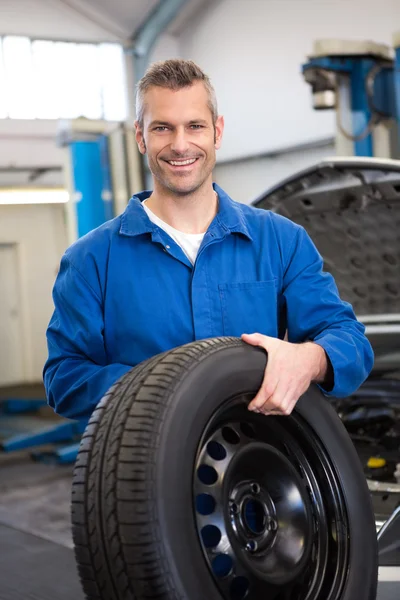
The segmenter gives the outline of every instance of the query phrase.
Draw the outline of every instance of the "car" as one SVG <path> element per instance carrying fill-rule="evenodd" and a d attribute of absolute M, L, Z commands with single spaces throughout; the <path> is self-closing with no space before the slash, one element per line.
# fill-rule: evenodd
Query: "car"
<path fill-rule="evenodd" d="M 387 520 L 399 514 L 400 500 L 400 161 L 373 158 L 333 157 L 324 160 L 286 179 L 263 193 L 252 202 L 254 206 L 281 214 L 304 227 L 314 242 L 324 260 L 324 269 L 333 275 L 342 298 L 351 303 L 359 320 L 364 324 L 375 354 L 374 368 L 367 380 L 350 398 L 333 400 L 332 403 L 345 426 L 361 460 L 373 501 L 377 527 L 381 532 L 381 556 L 391 564 L 400 564 L 400 526 L 396 518 L 397 534 L 390 534 L 398 540 L 388 553 L 384 548 L 383 534 L 388 534 Z"/>

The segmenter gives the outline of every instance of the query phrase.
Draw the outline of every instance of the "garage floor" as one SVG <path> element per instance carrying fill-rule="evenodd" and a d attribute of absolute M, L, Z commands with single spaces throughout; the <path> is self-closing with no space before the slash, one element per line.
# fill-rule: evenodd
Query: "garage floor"
<path fill-rule="evenodd" d="M 0 600 L 66 600 L 83 600 L 84 596 L 79 583 L 73 555 L 69 513 L 70 505 L 70 491 L 72 468 L 33 462 L 23 455 L 17 456 L 0 458 Z M 382 567 L 380 575 L 378 600 L 398 600 L 400 596 L 400 567 L 390 568 Z"/>

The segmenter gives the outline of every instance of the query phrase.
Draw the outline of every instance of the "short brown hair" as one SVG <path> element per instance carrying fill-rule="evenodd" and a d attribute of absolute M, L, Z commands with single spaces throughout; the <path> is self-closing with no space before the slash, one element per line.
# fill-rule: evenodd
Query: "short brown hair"
<path fill-rule="evenodd" d="M 143 126 L 144 103 L 144 96 L 146 91 L 153 86 L 161 87 L 173 90 L 178 90 L 186 87 L 190 87 L 194 82 L 199 81 L 203 82 L 209 96 L 209 100 L 208 104 L 212 114 L 214 125 L 218 116 L 218 111 L 215 91 L 208 76 L 202 70 L 197 64 L 190 60 L 176 59 L 172 59 L 164 61 L 152 63 L 142 78 L 138 83 L 136 90 L 136 117 L 141 127 Z"/>

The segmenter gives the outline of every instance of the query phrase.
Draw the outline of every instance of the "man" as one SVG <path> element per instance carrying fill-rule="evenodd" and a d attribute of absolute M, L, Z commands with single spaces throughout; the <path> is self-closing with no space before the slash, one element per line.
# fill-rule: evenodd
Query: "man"
<path fill-rule="evenodd" d="M 135 365 L 156 354 L 195 340 L 218 336 L 241 336 L 245 343 L 265 347 L 269 356 L 263 386 L 248 408 L 268 414 L 290 414 L 299 398 L 314 381 L 327 395 L 346 396 L 360 386 L 372 368 L 373 354 L 362 325 L 357 321 L 350 305 L 341 300 L 332 277 L 322 271 L 322 259 L 304 229 L 277 214 L 236 203 L 219 187 L 213 183 L 212 174 L 224 129 L 224 117 L 218 116 L 215 94 L 208 77 L 192 61 L 170 60 L 150 67 L 138 86 L 136 138 L 140 152 L 146 154 L 154 179 L 154 191 L 134 195 L 123 214 L 101 226 L 73 244 L 63 256 L 53 295 L 56 307 L 47 331 L 49 355 L 44 370 L 44 380 L 49 403 L 59 413 L 71 418 L 86 420 L 111 385 Z"/>

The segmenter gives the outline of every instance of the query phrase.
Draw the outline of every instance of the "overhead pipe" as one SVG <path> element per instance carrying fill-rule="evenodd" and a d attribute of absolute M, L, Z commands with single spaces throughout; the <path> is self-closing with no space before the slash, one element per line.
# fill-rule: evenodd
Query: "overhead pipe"
<path fill-rule="evenodd" d="M 133 46 L 132 51 L 134 58 L 134 77 L 136 83 L 142 78 L 148 65 L 150 53 L 159 37 L 177 16 L 181 9 L 191 0 L 161 0 L 143 24 L 140 27 L 133 37 Z"/>

